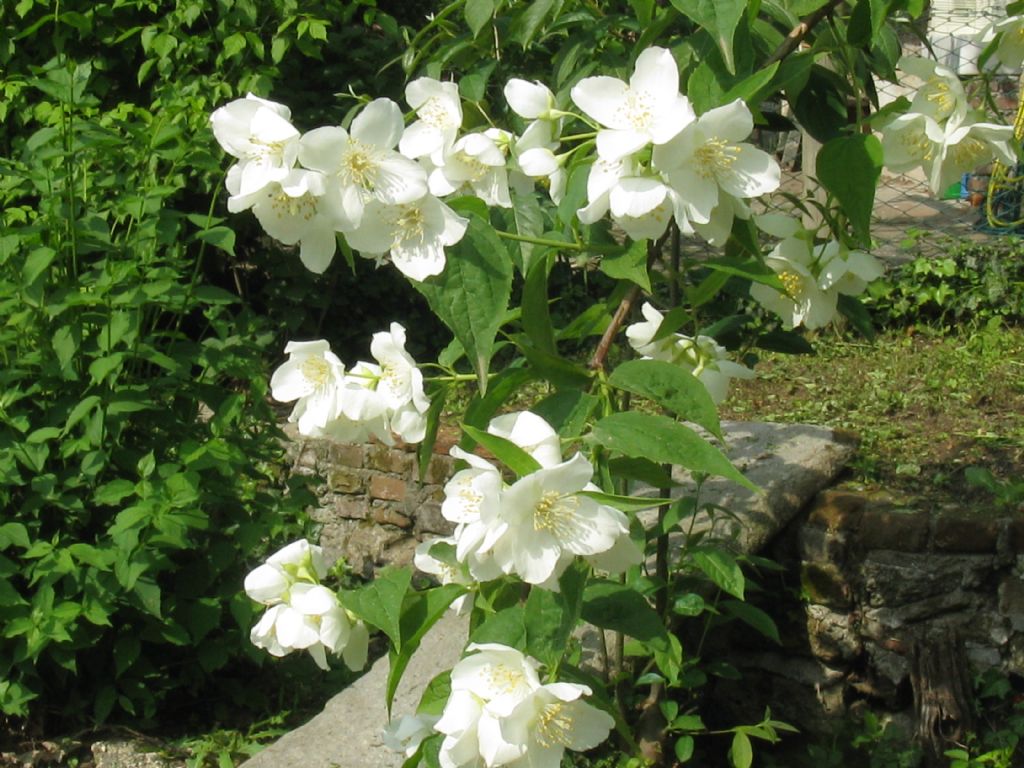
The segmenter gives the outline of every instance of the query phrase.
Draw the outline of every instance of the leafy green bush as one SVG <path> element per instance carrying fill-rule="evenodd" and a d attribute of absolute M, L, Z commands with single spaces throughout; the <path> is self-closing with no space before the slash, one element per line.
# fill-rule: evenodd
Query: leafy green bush
<path fill-rule="evenodd" d="M 868 301 L 876 324 L 882 327 L 903 327 L 918 323 L 946 326 L 953 324 L 976 323 L 983 324 L 995 318 L 1015 325 L 1024 321 L 1024 246 L 1018 238 L 1005 238 L 982 243 L 954 243 L 944 257 L 920 256 L 895 268 L 886 278 L 871 285 Z"/>

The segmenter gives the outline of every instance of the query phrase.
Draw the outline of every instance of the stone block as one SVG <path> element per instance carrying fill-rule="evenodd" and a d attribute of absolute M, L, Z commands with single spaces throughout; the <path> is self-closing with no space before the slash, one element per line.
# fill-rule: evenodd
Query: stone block
<path fill-rule="evenodd" d="M 369 489 L 369 493 L 372 498 L 393 501 L 404 501 L 408 492 L 408 483 L 403 479 L 380 475 L 374 475 L 370 477 Z"/>
<path fill-rule="evenodd" d="M 454 472 L 454 459 L 449 456 L 434 454 L 429 461 L 426 472 L 424 476 L 424 483 L 429 484 L 442 485 L 446 484 Z"/>
<path fill-rule="evenodd" d="M 852 588 L 845 574 L 837 567 L 830 563 L 803 563 L 801 567 L 801 582 L 804 594 L 810 602 L 833 608 L 849 608 L 852 604 Z"/>
<path fill-rule="evenodd" d="M 815 562 L 829 562 L 840 564 L 845 561 L 847 537 L 845 533 L 809 525 L 800 526 L 797 535 L 799 557 L 803 560 Z"/>
<path fill-rule="evenodd" d="M 1024 633 L 1024 580 L 1019 576 L 1011 575 L 1003 578 L 998 589 L 998 609 L 1001 615 L 1008 619 L 1013 630 Z"/>
<path fill-rule="evenodd" d="M 890 551 L 875 551 L 867 554 L 861 565 L 861 579 L 867 603 L 872 606 L 896 606 L 914 603 L 939 595 L 945 595 L 983 583 L 993 565 L 993 558 L 989 556 L 969 555 L 942 555 L 934 553 L 914 553 Z"/>
<path fill-rule="evenodd" d="M 1024 517 L 1018 516 L 1009 521 L 1008 526 L 1008 544 L 1012 553 L 1019 555 L 1024 555 Z"/>
<path fill-rule="evenodd" d="M 328 457 L 332 465 L 336 467 L 347 467 L 353 469 L 358 469 L 363 467 L 365 446 L 358 444 L 351 444 L 331 443 Z"/>
<path fill-rule="evenodd" d="M 941 514 L 935 519 L 932 539 L 934 548 L 938 551 L 964 553 L 987 553 L 996 551 L 999 535 L 1004 521 L 996 519 L 960 514 L 948 511 Z"/>
<path fill-rule="evenodd" d="M 833 531 L 857 529 L 867 501 L 866 495 L 856 492 L 832 490 L 826 490 L 818 494 L 809 510 L 807 522 L 811 525 Z"/>
<path fill-rule="evenodd" d="M 374 506 L 371 511 L 371 517 L 374 522 L 378 524 L 394 526 L 401 529 L 407 529 L 412 527 L 413 523 L 405 514 L 403 514 L 390 505 L 386 505 Z"/>
<path fill-rule="evenodd" d="M 929 535 L 929 514 L 925 511 L 915 511 L 875 504 L 866 506 L 862 516 L 857 541 L 864 550 L 894 550 L 902 552 L 920 552 L 926 548 Z"/>
<path fill-rule="evenodd" d="M 365 481 L 361 471 L 343 466 L 331 467 L 327 475 L 327 486 L 331 491 L 345 493 L 362 493 L 365 489 Z"/>
<path fill-rule="evenodd" d="M 455 524 L 443 517 L 441 513 L 441 505 L 436 502 L 425 502 L 417 506 L 413 512 L 413 516 L 417 535 L 428 534 L 447 536 L 453 533 Z"/>
<path fill-rule="evenodd" d="M 366 466 L 370 468 L 385 472 L 402 475 L 409 475 L 415 463 L 415 453 L 397 448 L 393 448 L 383 445 L 375 445 L 367 447 L 366 454 Z"/>
<path fill-rule="evenodd" d="M 849 662 L 855 659 L 864 649 L 857 631 L 857 625 L 850 613 L 833 611 L 822 605 L 808 605 L 806 611 L 806 627 L 810 648 L 813 655 L 820 660 L 833 665 L 837 662 Z"/>
<path fill-rule="evenodd" d="M 359 520 L 365 520 L 369 514 L 369 501 L 364 497 L 339 497 L 334 500 L 332 507 L 337 517 L 346 519 Z"/>

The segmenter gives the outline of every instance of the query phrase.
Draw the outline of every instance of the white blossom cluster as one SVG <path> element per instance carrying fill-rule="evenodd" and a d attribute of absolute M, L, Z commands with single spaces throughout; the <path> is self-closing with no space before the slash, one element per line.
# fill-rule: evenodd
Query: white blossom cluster
<path fill-rule="evenodd" d="M 592 692 L 588 686 L 564 682 L 541 684 L 538 674 L 539 662 L 504 644 L 469 644 L 468 653 L 451 671 L 451 693 L 439 719 L 423 715 L 407 716 L 394 722 L 385 739 L 387 744 L 411 757 L 424 738 L 435 732 L 445 734 L 437 757 L 442 768 L 558 768 L 566 749 L 581 751 L 593 748 L 606 739 L 615 723 L 611 715 L 582 700 Z"/>
<path fill-rule="evenodd" d="M 742 99 L 709 111 L 698 117 L 686 96 L 680 94 L 678 65 L 669 50 L 652 46 L 639 55 L 629 83 L 604 75 L 582 79 L 570 92 L 574 103 L 600 126 L 596 139 L 597 155 L 588 179 L 588 205 L 577 212 L 582 223 L 593 223 L 610 212 L 612 218 L 632 239 L 656 238 L 663 234 L 672 217 L 683 234 L 697 233 L 714 245 L 725 243 L 735 217 L 747 218 L 751 214 L 745 200 L 776 190 L 780 179 L 780 167 L 769 154 L 744 141 L 753 132 L 753 116 Z"/>
<path fill-rule="evenodd" d="M 330 437 L 341 442 L 364 442 L 372 436 L 387 444 L 393 444 L 393 434 L 410 443 L 416 443 L 424 438 L 429 401 L 424 394 L 422 374 L 405 348 L 405 328 L 398 323 L 392 323 L 389 331 L 373 334 L 370 352 L 376 362 L 359 362 L 347 371 L 343 363 L 330 349 L 327 341 L 289 342 L 284 350 L 290 357 L 271 375 L 271 396 L 282 402 L 297 401 L 288 420 L 297 423 L 300 434 L 315 437 Z"/>
<path fill-rule="evenodd" d="M 1016 154 L 1011 147 L 1013 127 L 983 121 L 984 114 L 979 110 L 971 108 L 958 74 L 932 60 L 904 55 L 898 62 L 898 68 L 918 83 L 909 111 L 890 120 L 881 128 L 885 166 L 894 172 L 903 172 L 921 167 L 927 176 L 932 194 L 938 194 L 960 179 L 963 174 L 995 160 L 1010 166 L 1016 162 Z"/>
<path fill-rule="evenodd" d="M 876 258 L 865 252 L 851 249 L 835 239 L 822 243 L 817 242 L 814 232 L 805 228 L 797 218 L 781 214 L 768 214 L 755 217 L 755 224 L 768 234 L 781 239 L 766 257 L 766 263 L 778 276 L 784 288 L 783 293 L 763 283 L 752 283 L 749 294 L 768 310 L 778 315 L 787 329 L 802 325 L 812 331 L 831 323 L 838 313 L 838 297 L 842 294 L 853 296 L 863 293 L 868 283 L 882 276 L 884 270 Z"/>
<path fill-rule="evenodd" d="M 619 573 L 642 560 L 642 553 L 629 537 L 627 517 L 620 511 L 579 493 L 594 490 L 592 464 L 579 452 L 566 461 L 562 459 L 558 435 L 544 419 L 527 411 L 502 415 L 491 421 L 487 431 L 514 443 L 536 460 L 540 468 L 507 485 L 498 467 L 482 458 L 453 446 L 451 454 L 470 465 L 456 473 L 445 486 L 441 514 L 456 525 L 453 537 L 428 541 L 419 548 L 415 562 L 422 570 L 439 575 L 442 581 L 467 584 L 492 580 L 504 574 L 514 574 L 526 582 L 557 590 L 557 580 L 576 556 L 582 556 L 600 570 Z M 440 541 L 454 549 L 454 560 L 444 561 L 432 555 L 432 547 Z"/>
<path fill-rule="evenodd" d="M 643 357 L 673 363 L 688 371 L 704 385 L 714 403 L 719 404 L 726 398 L 729 382 L 734 378 L 750 379 L 754 376 L 754 371 L 730 359 L 727 351 L 710 336 L 700 335 L 694 338 L 677 332 L 655 340 L 665 316 L 649 303 L 645 303 L 641 309 L 645 321 L 632 323 L 626 330 L 627 339 L 632 348 Z"/>
<path fill-rule="evenodd" d="M 247 596 L 268 607 L 260 620 L 251 630 L 250 639 L 253 644 L 279 658 L 295 650 L 306 650 L 321 669 L 328 670 L 327 652 L 340 655 L 351 670 L 361 670 L 367 661 L 368 631 L 365 625 L 348 612 L 339 602 L 336 593 L 320 583 L 327 571 L 321 547 L 299 540 L 284 547 L 247 575 L 244 585 Z"/>

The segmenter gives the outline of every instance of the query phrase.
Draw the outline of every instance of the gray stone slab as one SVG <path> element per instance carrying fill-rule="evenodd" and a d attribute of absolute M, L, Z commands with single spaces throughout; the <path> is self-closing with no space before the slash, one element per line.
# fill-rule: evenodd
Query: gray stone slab
<path fill-rule="evenodd" d="M 783 424 L 740 422 L 722 422 L 725 444 L 719 446 L 739 470 L 760 489 L 755 492 L 722 478 L 712 478 L 704 483 L 699 498 L 700 506 L 713 505 L 718 511 L 700 513 L 694 522 L 693 532 L 710 532 L 716 540 L 729 541 L 737 552 L 758 552 L 819 492 L 832 484 L 856 450 L 856 439 L 825 427 L 801 424 Z M 673 489 L 672 498 L 693 494 L 695 487 L 687 472 L 677 469 L 672 477 L 682 485 Z M 656 517 L 656 510 L 641 514 L 645 524 L 650 525 Z M 637 488 L 634 492 L 640 495 L 657 495 L 653 489 Z M 722 509 L 731 511 L 732 515 L 725 514 Z"/>
<path fill-rule="evenodd" d="M 382 732 L 387 723 L 387 713 L 384 698 L 389 661 L 384 657 L 375 662 L 368 672 L 329 701 L 322 712 L 304 725 L 290 732 L 243 764 L 242 768 L 399 768 L 405 758 L 383 745 Z M 413 713 L 426 686 L 437 674 L 452 667 L 458 660 L 467 638 L 467 619 L 449 612 L 426 635 L 406 670 L 397 691 L 392 710 L 394 716 Z"/>
<path fill-rule="evenodd" d="M 736 422 L 722 424 L 726 439 L 724 450 L 737 467 L 761 489 L 757 494 L 725 480 L 712 479 L 703 486 L 700 500 L 730 509 L 737 518 L 702 515 L 695 525 L 714 529 L 714 534 L 732 541 L 737 549 L 748 552 L 758 551 L 817 493 L 832 483 L 855 450 L 855 443 L 827 428 L 805 425 L 785 425 Z M 362 678 L 330 700 L 322 713 L 243 764 L 243 768 L 401 768 L 402 757 L 383 746 L 381 734 L 388 720 L 383 698 L 389 663 L 383 657 Z M 392 709 L 395 716 L 413 712 L 426 685 L 434 676 L 456 664 L 467 638 L 466 619 L 449 612 L 426 636 L 403 677 Z M 684 484 L 673 492 L 675 496 L 693 490 L 684 472 L 676 477 Z"/>

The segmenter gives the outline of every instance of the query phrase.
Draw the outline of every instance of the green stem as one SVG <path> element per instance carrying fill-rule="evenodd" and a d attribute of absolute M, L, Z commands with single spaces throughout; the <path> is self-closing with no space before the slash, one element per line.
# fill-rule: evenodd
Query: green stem
<path fill-rule="evenodd" d="M 611 254 L 621 250 L 621 246 L 575 243 L 534 237 L 495 229 L 495 233 L 500 237 L 514 241 L 531 243 L 535 245 L 551 247 L 563 250 L 570 250 L 582 252 L 605 253 Z"/>

